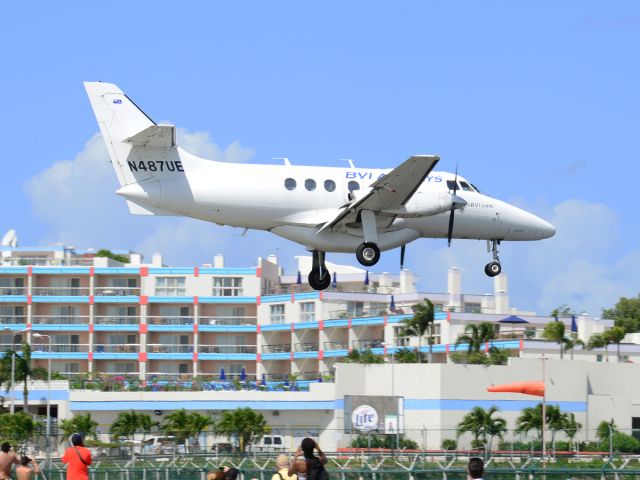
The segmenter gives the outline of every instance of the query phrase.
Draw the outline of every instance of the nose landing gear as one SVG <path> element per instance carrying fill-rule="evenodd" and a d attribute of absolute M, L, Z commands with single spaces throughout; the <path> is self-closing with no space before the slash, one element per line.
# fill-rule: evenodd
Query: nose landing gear
<path fill-rule="evenodd" d="M 500 244 L 500 240 L 491 240 L 491 251 L 493 255 L 493 261 L 487 264 L 484 269 L 487 276 L 494 277 L 500 274 L 502 269 L 498 255 L 498 245 Z"/>
<path fill-rule="evenodd" d="M 315 290 L 324 290 L 329 287 L 331 280 L 331 275 L 326 268 L 325 263 L 325 252 L 316 250 L 313 250 L 312 255 L 312 268 L 308 276 L 309 285 Z"/>

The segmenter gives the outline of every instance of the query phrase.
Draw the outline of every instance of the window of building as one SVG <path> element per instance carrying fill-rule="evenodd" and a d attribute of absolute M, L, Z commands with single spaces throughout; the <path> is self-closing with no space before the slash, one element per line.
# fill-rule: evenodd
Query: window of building
<path fill-rule="evenodd" d="M 167 362 L 165 363 L 159 363 L 158 367 L 159 369 L 159 373 L 170 374 L 188 374 L 188 363 L 171 363 Z"/>
<path fill-rule="evenodd" d="M 603 355 L 601 354 L 597 354 L 596 357 L 596 361 L 598 362 L 602 362 L 603 360 Z"/>
<path fill-rule="evenodd" d="M 347 316 L 352 317 L 359 317 L 363 316 L 364 312 L 364 302 L 354 302 L 350 301 L 346 303 Z"/>
<path fill-rule="evenodd" d="M 76 296 L 81 294 L 80 287 L 80 278 L 56 277 L 50 279 L 50 286 L 53 291 L 49 294 L 55 295 Z"/>
<path fill-rule="evenodd" d="M 296 180 L 292 178 L 286 178 L 284 184 L 286 189 L 292 191 L 290 190 L 294 190 L 296 188 L 297 184 Z"/>
<path fill-rule="evenodd" d="M 105 369 L 107 373 L 133 373 L 137 372 L 137 366 L 135 363 L 127 362 L 108 362 Z"/>
<path fill-rule="evenodd" d="M 137 312 L 136 307 L 128 306 L 109 305 L 107 308 L 107 316 L 110 321 L 123 324 L 130 323 L 135 320 L 126 317 L 137 317 Z"/>
<path fill-rule="evenodd" d="M 354 181 L 349 181 L 348 184 L 348 190 L 351 192 L 355 191 L 360 189 L 360 186 L 358 182 Z"/>
<path fill-rule="evenodd" d="M 639 440 L 640 440 L 640 417 L 632 417 L 632 426 L 631 424 L 632 431 L 631 433 L 633 437 Z"/>
<path fill-rule="evenodd" d="M 332 180 L 325 180 L 324 185 L 324 187 L 327 192 L 331 192 L 335 191 L 336 185 L 334 181 Z"/>
<path fill-rule="evenodd" d="M 311 322 L 315 321 L 315 302 L 304 302 L 300 304 L 300 321 L 305 322 Z"/>
<path fill-rule="evenodd" d="M 24 315 L 24 306 L 0 305 L 0 322 L 4 324 L 17 323 L 22 323 L 27 319 Z"/>
<path fill-rule="evenodd" d="M 24 293 L 24 278 L 8 278 L 0 278 L 0 295 L 19 295 Z"/>
<path fill-rule="evenodd" d="M 128 334 L 111 334 L 107 336 L 107 344 L 112 345 L 120 345 L 137 344 L 137 339 L 136 335 Z"/>
<path fill-rule="evenodd" d="M 235 297 L 243 295 L 243 277 L 213 277 L 213 289 L 212 296 L 231 296 Z"/>
<path fill-rule="evenodd" d="M 464 308 L 464 312 L 467 313 L 481 313 L 481 304 L 479 303 L 466 303 L 465 301 Z"/>
<path fill-rule="evenodd" d="M 80 363 L 57 363 L 57 362 L 52 365 L 52 371 L 64 374 L 67 373 L 80 373 Z"/>
<path fill-rule="evenodd" d="M 275 304 L 270 306 L 270 323 L 275 324 L 280 324 L 285 322 L 285 308 L 284 304 Z"/>
<path fill-rule="evenodd" d="M 305 186 L 306 190 L 310 191 L 314 191 L 316 188 L 316 184 L 315 180 L 311 179 L 306 179 L 305 182 Z"/>
<path fill-rule="evenodd" d="M 192 317 L 190 317 L 189 307 L 183 306 L 161 306 L 159 309 L 160 316 L 159 323 L 162 324 L 170 324 L 177 325 L 184 324 L 183 320 L 188 320 Z"/>
<path fill-rule="evenodd" d="M 155 292 L 156 296 L 184 296 L 186 293 L 185 285 L 186 283 L 186 277 L 156 277 L 156 287 Z"/>

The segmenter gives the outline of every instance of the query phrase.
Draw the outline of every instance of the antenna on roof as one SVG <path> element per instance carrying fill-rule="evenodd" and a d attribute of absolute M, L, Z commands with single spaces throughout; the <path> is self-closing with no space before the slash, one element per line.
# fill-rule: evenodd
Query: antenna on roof
<path fill-rule="evenodd" d="M 274 157 L 273 160 L 283 160 L 284 164 L 284 165 L 289 166 L 291 165 L 290 160 L 286 157 Z"/>
<path fill-rule="evenodd" d="M 14 248 L 17 246 L 18 242 L 18 238 L 15 229 L 10 229 L 3 237 L 1 243 L 2 246 L 6 246 Z"/>
<path fill-rule="evenodd" d="M 350 168 L 355 169 L 355 167 L 354 163 L 352 159 L 344 159 L 344 158 L 340 160 L 349 162 Z"/>

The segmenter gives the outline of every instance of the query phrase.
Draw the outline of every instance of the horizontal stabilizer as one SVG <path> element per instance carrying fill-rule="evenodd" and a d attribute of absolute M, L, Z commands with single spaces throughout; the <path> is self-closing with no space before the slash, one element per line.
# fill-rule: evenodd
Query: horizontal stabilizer
<path fill-rule="evenodd" d="M 171 125 L 153 125 L 148 127 L 136 134 L 124 140 L 126 142 L 135 146 L 146 148 L 170 149 L 176 145 L 175 134 L 175 126 Z"/>

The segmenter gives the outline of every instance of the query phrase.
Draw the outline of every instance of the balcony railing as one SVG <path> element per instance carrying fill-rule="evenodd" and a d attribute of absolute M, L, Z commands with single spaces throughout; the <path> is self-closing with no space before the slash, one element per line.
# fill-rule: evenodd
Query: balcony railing
<path fill-rule="evenodd" d="M 348 350 L 349 346 L 347 341 L 343 341 L 345 342 L 324 342 L 323 345 L 325 351 L 332 350 Z"/>
<path fill-rule="evenodd" d="M 200 325 L 256 325 L 257 321 L 257 317 L 253 316 L 241 316 L 243 317 L 235 316 L 203 316 L 205 317 L 200 317 L 199 322 Z"/>
<path fill-rule="evenodd" d="M 84 316 L 75 315 L 71 316 L 61 315 L 33 315 L 32 318 L 32 323 L 35 324 L 89 324 L 89 316 L 84 315 Z"/>
<path fill-rule="evenodd" d="M 28 265 L 37 266 L 88 266 L 93 265 L 93 258 L 67 258 L 65 259 L 49 257 L 9 257 L 1 259 L 1 264 L 7 266 L 24 266 Z"/>
<path fill-rule="evenodd" d="M 0 323 L 3 324 L 25 324 L 26 322 L 27 317 L 24 315 L 7 315 L 3 316 L 0 316 Z"/>
<path fill-rule="evenodd" d="M 286 353 L 291 352 L 291 344 L 273 344 L 271 345 L 262 345 L 262 352 L 265 353 Z"/>
<path fill-rule="evenodd" d="M 294 349 L 296 352 L 300 352 L 317 351 L 319 346 L 315 343 L 306 342 L 304 343 L 297 343 L 294 345 Z"/>
<path fill-rule="evenodd" d="M 138 353 L 140 348 L 138 344 L 95 344 L 94 347 L 94 353 Z"/>
<path fill-rule="evenodd" d="M 94 324 L 107 325 L 138 325 L 140 322 L 140 316 L 95 316 L 94 319 Z"/>
<path fill-rule="evenodd" d="M 94 290 L 94 294 L 97 296 L 140 296 L 140 287 L 96 287 Z"/>
<path fill-rule="evenodd" d="M 352 343 L 354 349 L 363 350 L 375 348 L 384 348 L 384 339 L 380 338 L 378 339 L 374 339 L 354 340 Z"/>
<path fill-rule="evenodd" d="M 90 296 L 90 289 L 83 287 L 32 287 L 32 295 L 35 296 Z"/>
<path fill-rule="evenodd" d="M 4 287 L 0 288 L 0 295 L 5 296 L 26 295 L 27 293 L 27 288 L 25 287 Z"/>
<path fill-rule="evenodd" d="M 193 325 L 195 319 L 191 316 L 151 316 L 147 318 L 147 323 L 151 325 Z"/>
<path fill-rule="evenodd" d="M 255 354 L 257 350 L 257 345 L 199 345 L 198 349 L 199 353 L 218 353 L 223 354 L 244 353 Z"/>
<path fill-rule="evenodd" d="M 32 344 L 32 348 L 34 352 L 42 352 L 49 353 L 47 352 L 58 353 L 74 353 L 89 352 L 89 344 L 54 344 L 50 345 L 46 344 Z"/>
<path fill-rule="evenodd" d="M 329 319 L 350 318 L 361 318 L 381 316 L 393 313 L 398 311 L 391 312 L 388 308 L 384 307 L 379 307 L 375 308 L 366 309 L 346 310 L 335 310 L 329 312 Z"/>
<path fill-rule="evenodd" d="M 191 345 L 182 345 L 160 344 L 147 344 L 147 353 L 191 353 L 194 351 L 194 347 Z"/>

